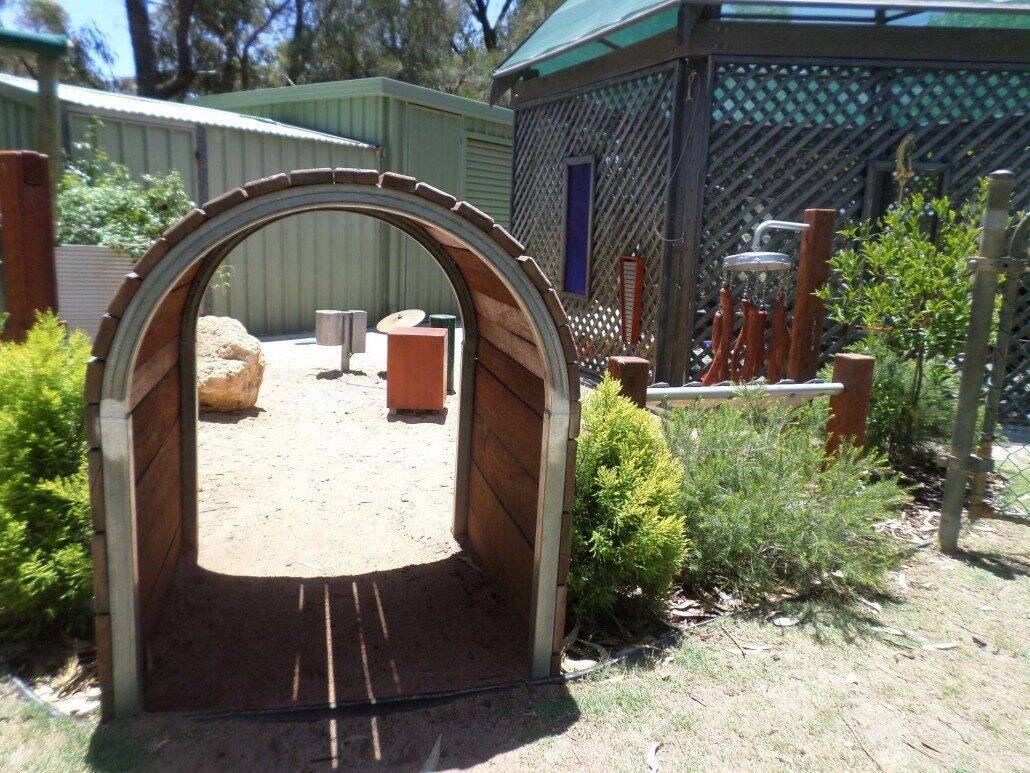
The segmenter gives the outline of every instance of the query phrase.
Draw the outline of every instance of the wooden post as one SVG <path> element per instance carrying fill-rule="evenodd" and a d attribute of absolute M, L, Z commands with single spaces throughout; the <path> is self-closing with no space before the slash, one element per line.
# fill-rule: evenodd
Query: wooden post
<path fill-rule="evenodd" d="M 793 322 L 786 377 L 800 383 L 814 378 L 818 367 L 825 311 L 824 301 L 812 295 L 826 284 L 829 272 L 829 260 L 831 253 L 837 211 L 828 209 L 807 209 L 803 221 L 810 226 L 804 235 L 798 263 Z"/>
<path fill-rule="evenodd" d="M 3 257 L 3 307 L 8 315 L 7 323 L 2 335 L 3 340 L 21 341 L 33 323 L 37 311 L 48 309 L 57 310 L 57 293 L 53 245 L 54 237 L 47 157 L 32 151 L 1 151 L 0 156 L 0 223 L 0 253 Z"/>
<path fill-rule="evenodd" d="M 608 359 L 607 371 L 612 377 L 619 380 L 621 384 L 621 394 L 631 400 L 640 407 L 646 407 L 646 393 L 650 380 L 650 364 L 648 360 L 643 358 L 630 356 L 613 356 Z"/>
<path fill-rule="evenodd" d="M 40 53 L 37 57 L 37 98 L 36 149 L 50 160 L 48 172 L 50 191 L 50 199 L 54 217 L 56 217 L 56 191 L 62 165 L 62 150 L 60 134 L 60 105 L 57 92 L 58 86 L 57 75 L 60 58 Z"/>
<path fill-rule="evenodd" d="M 827 455 L 835 452 L 842 442 L 849 442 L 856 446 L 861 446 L 864 441 L 868 418 L 875 363 L 873 357 L 859 354 L 837 354 L 835 357 L 832 381 L 844 384 L 844 392 L 830 397 L 830 415 L 826 429 L 827 440 L 826 447 Z"/>

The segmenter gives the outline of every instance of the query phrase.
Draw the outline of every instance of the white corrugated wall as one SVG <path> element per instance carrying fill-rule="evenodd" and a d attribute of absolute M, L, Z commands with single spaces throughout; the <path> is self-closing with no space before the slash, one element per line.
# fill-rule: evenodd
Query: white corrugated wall
<path fill-rule="evenodd" d="M 66 322 L 69 328 L 81 330 L 91 337 L 95 336 L 101 318 L 124 276 L 132 270 L 133 258 L 104 247 L 77 245 L 59 246 L 55 249 L 55 262 L 58 296 L 59 317 Z"/>

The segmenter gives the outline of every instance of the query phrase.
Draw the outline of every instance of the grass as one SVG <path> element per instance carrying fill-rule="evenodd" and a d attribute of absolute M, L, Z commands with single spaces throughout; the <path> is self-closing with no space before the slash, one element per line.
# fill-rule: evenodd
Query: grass
<path fill-rule="evenodd" d="M 797 603 L 768 608 L 750 617 L 728 619 L 697 629 L 647 667 L 609 669 L 573 685 L 481 697 L 410 713 L 301 723 L 242 722 L 163 715 L 116 723 L 91 736 L 93 726 L 52 719 L 17 704 L 10 692 L 0 696 L 0 768 L 47 770 L 109 769 L 139 766 L 180 769 L 327 768 L 331 763 L 329 735 L 335 723 L 341 769 L 375 763 L 376 738 L 382 763 L 417 770 L 441 736 L 441 768 L 489 763 L 505 769 L 576 769 L 641 770 L 654 743 L 663 770 L 742 769 L 1017 770 L 1030 768 L 1030 618 L 1030 532 L 1015 525 L 994 522 L 975 525 L 962 542 L 968 551 L 956 559 L 923 549 L 892 576 L 892 597 L 845 607 L 824 602 Z M 766 619 L 775 611 L 799 619 L 796 625 L 778 628 Z"/>

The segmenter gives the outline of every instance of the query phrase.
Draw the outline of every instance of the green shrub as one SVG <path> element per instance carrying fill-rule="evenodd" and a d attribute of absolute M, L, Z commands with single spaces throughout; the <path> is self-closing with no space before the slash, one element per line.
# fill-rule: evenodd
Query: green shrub
<path fill-rule="evenodd" d="M 773 593 L 817 590 L 842 595 L 880 588 L 884 572 L 897 564 L 900 557 L 897 543 L 876 531 L 874 525 L 891 517 L 907 497 L 894 479 L 886 476 L 878 458 L 862 455 L 850 446 L 828 459 L 822 453 L 826 403 L 792 408 L 776 401 L 766 404 L 750 398 L 716 407 L 669 411 L 663 424 L 670 448 L 683 464 L 681 503 L 685 517 L 688 550 L 683 575 L 685 586 L 695 592 L 723 591 L 756 602 Z"/>
<path fill-rule="evenodd" d="M 929 444 L 949 440 L 955 415 L 958 386 L 958 375 L 954 366 L 946 360 L 939 357 L 929 359 L 924 363 L 920 400 L 913 405 L 908 399 L 916 373 L 916 361 L 900 356 L 873 339 L 869 339 L 849 348 L 849 351 L 872 355 L 876 360 L 865 444 L 866 448 L 886 455 L 892 463 L 901 464 L 916 451 L 924 448 Z M 827 368 L 823 375 L 829 379 L 831 369 Z"/>
<path fill-rule="evenodd" d="M 95 145 L 100 122 L 93 122 L 83 142 L 75 145 L 75 161 L 69 164 L 60 180 L 57 198 L 57 241 L 62 244 L 76 244 L 106 246 L 138 259 L 165 230 L 189 211 L 193 203 L 186 194 L 181 176 L 176 170 L 162 176 L 142 175 L 140 179 L 135 178 L 127 167 L 112 160 Z"/>
<path fill-rule="evenodd" d="M 83 392 L 86 363 L 91 345 L 82 333 L 68 334 L 53 314 L 41 315 L 23 343 L 0 343 L 0 631 L 7 638 L 31 637 L 54 632 L 82 634 L 87 632 L 92 579 L 89 545 L 91 534 L 83 416 Z"/>
<path fill-rule="evenodd" d="M 579 621 L 594 625 L 631 613 L 649 613 L 661 608 L 667 599 L 684 554 L 683 525 L 677 502 L 682 467 L 670 454 L 660 430 L 651 415 L 620 395 L 618 382 L 607 377 L 584 406 L 584 427 L 578 450 L 576 469 L 576 494 L 572 525 L 572 561 L 569 578 L 570 605 Z"/>

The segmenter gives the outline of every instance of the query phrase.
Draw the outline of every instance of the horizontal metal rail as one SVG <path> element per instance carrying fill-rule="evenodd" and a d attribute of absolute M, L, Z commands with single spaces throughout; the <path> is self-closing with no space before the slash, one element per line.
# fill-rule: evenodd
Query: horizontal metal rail
<path fill-rule="evenodd" d="M 691 385 L 676 387 L 648 387 L 647 392 L 647 402 L 673 405 L 703 401 L 724 401 L 747 395 L 753 395 L 763 398 L 791 399 L 802 402 L 822 396 L 830 396 L 842 393 L 845 385 L 837 382 L 819 382 L 766 384 L 759 382 L 748 384 L 723 384 L 711 386 Z"/>

